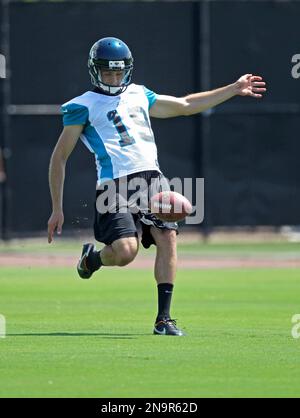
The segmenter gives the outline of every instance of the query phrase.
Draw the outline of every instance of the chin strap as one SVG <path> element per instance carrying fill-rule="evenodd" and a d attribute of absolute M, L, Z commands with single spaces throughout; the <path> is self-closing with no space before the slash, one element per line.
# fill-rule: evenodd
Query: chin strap
<path fill-rule="evenodd" d="M 100 82 L 99 83 L 98 88 L 104 92 L 108 95 L 117 95 L 123 92 L 127 89 L 127 86 L 109 86 L 104 84 Z"/>

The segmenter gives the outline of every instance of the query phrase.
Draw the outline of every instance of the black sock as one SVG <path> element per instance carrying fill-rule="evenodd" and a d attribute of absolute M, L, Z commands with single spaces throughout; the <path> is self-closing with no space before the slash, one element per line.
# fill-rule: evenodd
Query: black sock
<path fill-rule="evenodd" d="M 94 251 L 90 253 L 86 261 L 88 269 L 91 270 L 95 271 L 99 269 L 103 264 L 102 265 L 101 254 L 100 256 L 101 251 Z"/>
<path fill-rule="evenodd" d="M 157 285 L 158 291 L 158 314 L 156 320 L 156 322 L 163 319 L 169 319 L 170 317 L 170 309 L 172 294 L 173 288 L 173 284 L 167 283 L 162 283 Z"/>

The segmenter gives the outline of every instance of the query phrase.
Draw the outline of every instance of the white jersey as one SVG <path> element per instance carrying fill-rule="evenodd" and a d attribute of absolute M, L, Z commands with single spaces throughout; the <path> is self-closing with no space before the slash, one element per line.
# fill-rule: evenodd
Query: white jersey
<path fill-rule="evenodd" d="M 84 129 L 80 137 L 89 150 L 95 154 L 97 171 L 98 185 L 108 179 L 114 179 L 141 171 L 152 170 L 160 171 L 157 159 L 157 150 L 149 116 L 149 110 L 156 100 L 156 94 L 143 86 L 134 84 L 130 84 L 124 92 L 116 96 L 112 96 L 90 91 L 67 102 L 62 107 L 64 125 L 84 125 Z"/>

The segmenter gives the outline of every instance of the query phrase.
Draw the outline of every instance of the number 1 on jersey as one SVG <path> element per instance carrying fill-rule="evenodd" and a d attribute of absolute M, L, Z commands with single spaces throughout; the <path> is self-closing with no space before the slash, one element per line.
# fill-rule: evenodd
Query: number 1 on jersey
<path fill-rule="evenodd" d="M 108 120 L 113 122 L 114 125 L 120 137 L 121 138 L 119 142 L 122 147 L 133 144 L 135 142 L 134 138 L 130 136 L 125 125 L 124 125 L 120 116 L 117 111 L 118 110 L 113 110 L 109 112 L 108 111 L 107 116 Z"/>

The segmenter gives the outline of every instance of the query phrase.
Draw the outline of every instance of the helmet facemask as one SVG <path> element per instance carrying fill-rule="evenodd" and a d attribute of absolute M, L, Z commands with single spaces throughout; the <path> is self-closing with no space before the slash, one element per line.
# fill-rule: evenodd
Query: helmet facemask
<path fill-rule="evenodd" d="M 91 80 L 92 84 L 96 86 L 106 94 L 111 95 L 117 95 L 125 91 L 128 85 L 130 84 L 133 68 L 132 60 L 117 60 L 100 60 L 94 59 L 90 57 L 88 62 L 89 72 L 91 76 Z M 119 86 L 115 86 L 108 84 L 103 81 L 101 71 L 123 71 L 123 77 L 121 81 Z"/>

